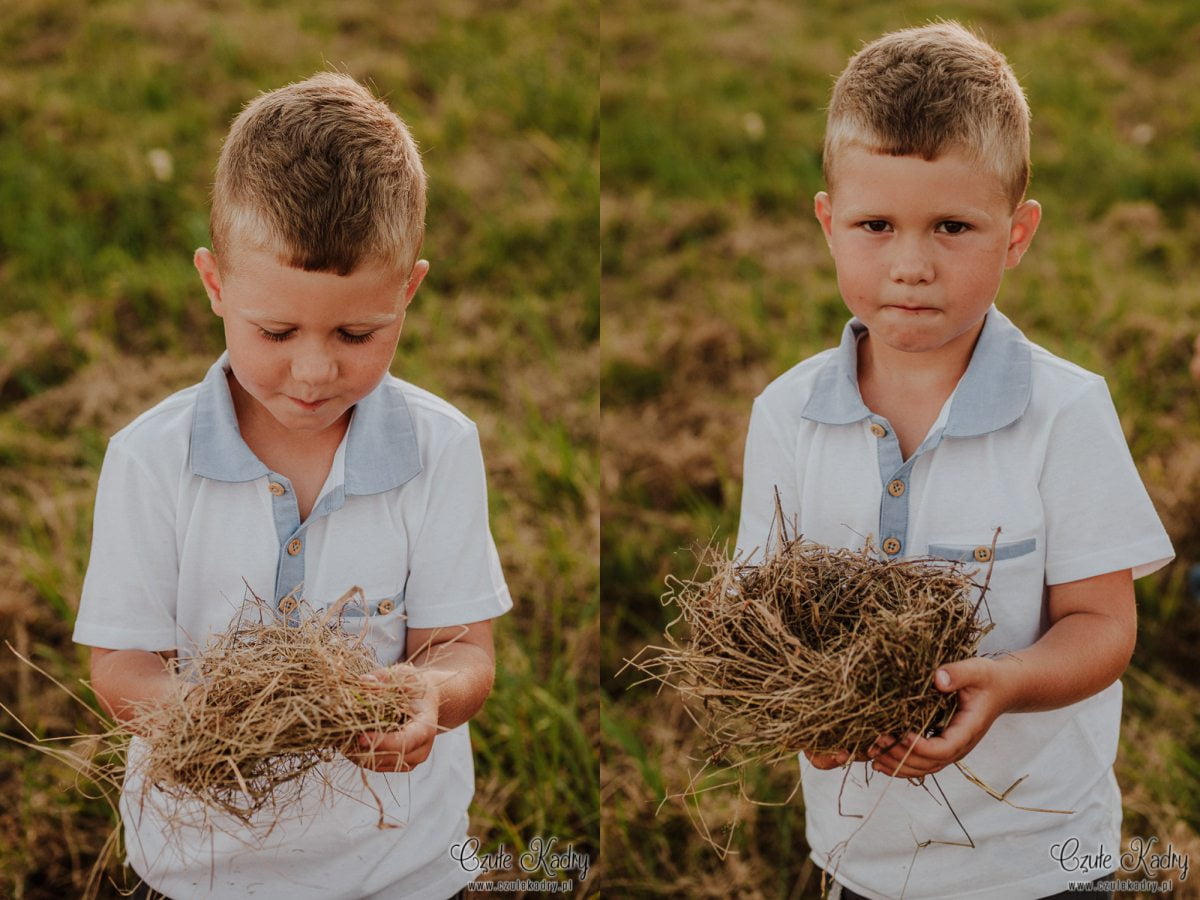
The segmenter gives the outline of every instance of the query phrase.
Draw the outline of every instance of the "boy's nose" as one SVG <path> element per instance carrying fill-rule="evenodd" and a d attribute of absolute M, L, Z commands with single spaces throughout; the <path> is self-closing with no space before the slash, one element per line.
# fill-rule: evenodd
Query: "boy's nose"
<path fill-rule="evenodd" d="M 908 241 L 898 245 L 891 267 L 891 278 L 897 282 L 907 284 L 927 283 L 933 280 L 933 268 L 930 256 L 924 246 L 918 241 Z"/>
<path fill-rule="evenodd" d="M 318 351 L 311 351 L 297 354 L 292 361 L 292 377 L 298 382 L 306 384 L 322 384 L 336 379 L 337 365 L 332 355 Z"/>

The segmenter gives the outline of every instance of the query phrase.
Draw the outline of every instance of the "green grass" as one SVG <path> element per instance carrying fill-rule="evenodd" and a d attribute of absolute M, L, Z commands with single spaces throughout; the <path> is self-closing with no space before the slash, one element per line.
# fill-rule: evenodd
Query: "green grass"
<path fill-rule="evenodd" d="M 1138 584 L 1141 629 L 1134 664 L 1126 680 L 1127 709 L 1117 773 L 1126 798 L 1126 833 L 1168 836 L 1200 857 L 1194 811 L 1200 758 L 1193 720 L 1178 717 L 1200 703 L 1200 682 L 1194 666 L 1200 611 L 1184 592 L 1184 572 L 1200 553 L 1200 391 L 1187 374 L 1192 341 L 1200 327 L 1200 159 L 1199 65 L 1188 43 L 1200 30 L 1200 10 L 1191 2 L 1075 4 L 1059 0 L 831 3 L 677 2 L 650 8 L 626 0 L 605 8 L 601 90 L 603 310 L 602 352 L 602 638 L 605 838 L 613 887 L 630 896 L 726 896 L 731 883 L 746 897 L 808 897 L 816 890 L 805 856 L 800 806 L 748 808 L 735 854 L 722 859 L 698 837 L 680 800 L 670 800 L 651 818 L 665 793 L 678 794 L 703 751 L 676 698 L 614 675 L 624 659 L 660 637 L 670 613 L 659 602 L 665 576 L 691 574 L 695 542 L 732 540 L 736 529 L 742 447 L 752 398 L 772 379 L 806 356 L 836 343 L 847 315 L 811 204 L 821 184 L 819 161 L 827 92 L 850 52 L 884 31 L 946 16 L 978 28 L 1007 55 L 1026 88 L 1033 112 L 1033 195 L 1045 208 L 1041 230 L 1021 266 L 1006 276 L 998 304 L 1035 342 L 1107 377 L 1137 464 L 1180 554 L 1176 564 Z M 787 772 L 746 772 L 753 795 L 781 802 L 793 787 Z M 700 805 L 719 819 L 735 801 L 711 794 Z"/>
<path fill-rule="evenodd" d="M 369 82 L 406 119 L 421 146 L 430 181 L 426 255 L 433 268 L 412 309 L 392 371 L 445 396 L 479 423 L 488 470 L 493 529 L 516 606 L 497 628 L 498 671 L 495 691 L 473 725 L 478 785 L 471 826 L 486 850 L 501 842 L 518 852 L 539 835 L 598 858 L 598 570 L 598 159 L 596 5 L 534 0 L 518 7 L 472 2 L 422 6 L 349 0 L 339 4 L 185 2 L 19 0 L 6 6 L 0 33 L 0 488 L 0 639 L 12 641 L 69 684 L 86 675 L 86 656 L 69 641 L 87 557 L 95 483 L 108 435 L 170 392 L 198 379 L 223 342 L 190 261 L 193 248 L 207 244 L 207 195 L 220 142 L 233 115 L 255 94 L 332 66 Z M 26 898 L 76 896 L 114 821 L 104 804 L 73 789 L 71 773 L 34 752 L 0 742 L 0 783 L 8 800 L 0 814 L 0 895 Z M 96 728 L 58 690 L 21 667 L 0 647 L 0 699 L 42 736 Z M 4 734 L 21 734 L 14 722 L 0 715 Z M 171 172 L 153 165 L 166 151 Z"/>
<path fill-rule="evenodd" d="M 449 398 L 479 422 L 488 468 L 493 528 L 517 606 L 499 627 L 497 688 L 473 727 L 478 773 L 474 828 L 486 845 L 520 850 L 540 834 L 597 854 L 603 816 L 606 885 L 622 896 L 812 896 L 799 804 L 757 805 L 716 790 L 690 810 L 674 799 L 704 751 L 677 702 L 615 675 L 623 659 L 662 634 L 664 577 L 692 573 L 696 542 L 731 540 L 736 527 L 741 448 L 753 395 L 789 365 L 835 341 L 846 315 L 812 210 L 827 89 L 849 53 L 878 32 L 944 15 L 978 26 L 1006 52 L 1026 87 L 1034 113 L 1034 184 L 1046 216 L 1029 256 L 1005 281 L 1000 305 L 1038 343 L 1107 377 L 1136 460 L 1177 546 L 1179 562 L 1137 585 L 1142 622 L 1118 764 L 1129 833 L 1170 835 L 1200 860 L 1196 653 L 1200 616 L 1184 592 L 1184 569 L 1200 556 L 1200 407 L 1186 368 L 1200 319 L 1200 98 L 1194 46 L 1200 11 L 1185 0 L 1074 5 L 1063 0 L 813 3 L 675 0 L 669 4 L 457 1 L 428 7 L 350 0 L 335 4 L 13 0 L 0 23 L 0 516 L 0 633 L 68 683 L 87 671 L 69 633 L 86 562 L 92 496 L 107 436 L 167 393 L 200 377 L 222 340 L 190 264 L 191 250 L 207 242 L 207 186 L 228 121 L 254 93 L 332 66 L 373 82 L 414 128 L 430 173 L 429 277 L 412 310 L 393 371 Z M 113 822 L 104 805 L 73 790 L 70 774 L 18 746 L 0 745 L 0 894 L 29 898 L 75 896 Z M 0 699 L 45 736 L 94 726 L 53 689 L 0 653 Z M 794 769 L 746 772 L 748 795 L 778 804 L 793 790 Z M 703 815 L 713 829 L 737 851 L 723 859 L 698 836 L 690 815 Z M 167 151 L 173 173 L 160 180 L 148 154 Z"/>

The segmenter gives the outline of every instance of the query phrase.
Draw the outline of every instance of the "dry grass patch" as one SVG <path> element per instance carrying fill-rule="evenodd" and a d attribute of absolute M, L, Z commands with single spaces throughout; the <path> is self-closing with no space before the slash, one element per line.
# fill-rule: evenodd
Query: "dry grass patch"
<path fill-rule="evenodd" d="M 680 615 L 667 629 L 668 646 L 633 665 L 692 699 L 697 722 L 713 744 L 713 761 L 777 760 L 800 751 L 865 753 L 880 735 L 922 734 L 946 725 L 956 708 L 955 697 L 936 690 L 932 674 L 942 664 L 972 657 L 988 627 L 976 616 L 985 592 L 956 564 L 880 558 L 869 547 L 860 552 L 826 547 L 800 538 L 789 539 L 781 528 L 773 550 L 760 565 L 750 565 L 709 546 L 701 561 L 713 574 L 708 580 L 671 580 L 664 602 L 678 606 Z M 670 629 L 679 623 L 687 626 L 687 638 L 676 638 Z"/>
<path fill-rule="evenodd" d="M 279 814 L 289 801 L 298 796 L 306 778 L 319 764 L 333 761 L 365 732 L 395 732 L 407 721 L 418 690 L 399 667 L 386 689 L 372 689 L 362 677 L 380 666 L 374 654 L 358 635 L 347 633 L 344 616 L 351 603 L 361 602 L 361 591 L 354 589 L 321 615 L 305 611 L 294 626 L 281 619 L 254 597 L 234 628 L 213 637 L 180 679 L 176 694 L 168 702 L 141 706 L 127 725 L 131 732 L 145 736 L 148 748 L 142 773 L 146 780 L 180 802 L 192 798 L 249 823 L 265 808 Z"/>

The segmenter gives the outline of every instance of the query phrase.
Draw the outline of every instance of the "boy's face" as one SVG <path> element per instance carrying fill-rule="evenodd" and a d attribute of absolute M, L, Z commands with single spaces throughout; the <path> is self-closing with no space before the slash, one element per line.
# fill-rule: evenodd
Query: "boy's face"
<path fill-rule="evenodd" d="M 238 413 L 252 416 L 255 425 L 313 436 L 345 424 L 347 412 L 379 383 L 390 366 L 402 328 L 405 311 L 429 266 L 420 261 L 407 279 L 381 267 L 364 267 L 346 276 L 300 270 L 280 263 L 271 251 L 238 249 L 235 264 L 220 271 L 210 250 L 198 249 L 194 261 L 204 283 L 214 312 L 222 318 L 233 376 L 244 393 Z"/>
<path fill-rule="evenodd" d="M 869 339 L 892 350 L 913 353 L 970 348 L 997 293 L 1004 270 L 1018 264 L 1041 220 L 1037 202 L 1025 201 L 1013 211 L 1002 190 L 1000 179 L 960 152 L 949 152 L 934 160 L 880 154 L 854 146 L 838 154 L 831 193 L 818 193 L 814 206 L 834 258 L 841 294 L 851 312 L 867 326 Z"/>

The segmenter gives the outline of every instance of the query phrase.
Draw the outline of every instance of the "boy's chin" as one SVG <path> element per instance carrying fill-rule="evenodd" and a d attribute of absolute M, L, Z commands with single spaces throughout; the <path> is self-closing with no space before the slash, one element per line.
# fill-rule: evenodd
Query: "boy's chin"
<path fill-rule="evenodd" d="M 979 332 L 979 322 L 965 329 L 950 328 L 940 316 L 923 317 L 919 320 L 901 324 L 877 322 L 868 328 L 873 343 L 884 346 L 895 352 L 917 354 L 951 350 L 958 345 L 972 346 Z"/>
<path fill-rule="evenodd" d="M 348 411 L 340 406 L 327 408 L 322 407 L 315 410 L 307 410 L 287 400 L 269 410 L 276 424 L 285 430 L 299 434 L 319 434 L 344 421 Z"/>

